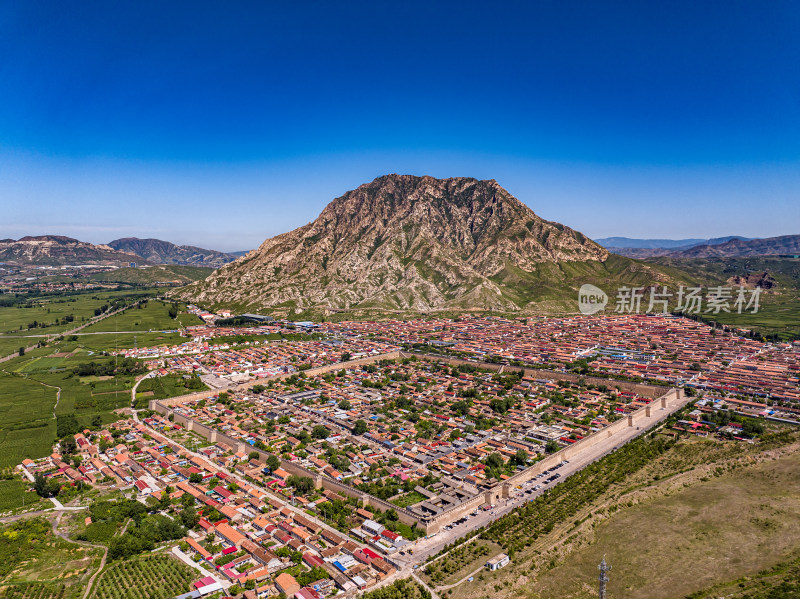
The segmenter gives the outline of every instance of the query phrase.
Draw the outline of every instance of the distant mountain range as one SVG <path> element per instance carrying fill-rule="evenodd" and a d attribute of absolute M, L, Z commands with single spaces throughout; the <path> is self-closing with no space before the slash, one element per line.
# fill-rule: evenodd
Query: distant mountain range
<path fill-rule="evenodd" d="M 729 236 L 720 238 L 704 239 L 681 239 L 677 240 L 663 239 L 641 239 L 621 237 L 611 237 L 594 240 L 610 251 L 617 254 L 640 259 L 651 257 L 668 255 L 672 253 L 703 245 L 718 245 L 734 239 L 746 240 L 747 238 L 736 236 Z"/>
<path fill-rule="evenodd" d="M 611 252 L 633 258 L 642 259 L 662 256 L 674 258 L 726 257 L 760 256 L 777 255 L 792 255 L 798 253 L 798 234 L 778 237 L 759 239 L 750 239 L 738 236 L 723 237 L 697 241 L 693 240 L 633 239 L 621 237 L 602 238 L 598 242 Z"/>
<path fill-rule="evenodd" d="M 69 237 L 56 235 L 45 235 L 41 236 L 27 236 L 18 240 L 10 239 L 0 240 L 0 261 L 21 266 L 54 266 L 95 264 L 106 266 L 128 266 L 132 261 L 142 266 L 156 264 L 198 266 L 217 268 L 232 261 L 248 252 L 227 253 L 190 246 L 183 246 L 156 239 L 123 238 L 113 241 L 108 244 L 93 244 Z"/>
<path fill-rule="evenodd" d="M 112 241 L 107 245 L 117 250 L 137 255 L 148 262 L 155 264 L 167 264 L 205 266 L 216 268 L 233 261 L 247 252 L 235 253 L 226 253 L 185 245 L 177 245 L 173 243 L 157 239 L 141 239 L 133 237 L 128 237 Z"/>
<path fill-rule="evenodd" d="M 672 257 L 687 258 L 732 257 L 742 257 L 780 255 L 800 255 L 800 235 L 788 235 L 776 237 L 759 239 L 732 239 L 723 243 L 714 245 L 699 245 L 671 254 Z"/>
<path fill-rule="evenodd" d="M 575 308 L 576 290 L 584 283 L 606 284 L 621 281 L 643 284 L 670 279 L 656 268 L 614 255 L 579 232 L 561 224 L 544 220 L 493 180 L 386 175 L 332 200 L 316 220 L 295 230 L 266 240 L 260 247 L 243 258 L 218 269 L 205 280 L 174 291 L 173 295 L 209 306 L 225 306 L 237 309 L 268 309 L 274 314 L 288 314 L 361 310 L 414 311 L 462 309 L 517 311 L 536 304 Z"/>
<path fill-rule="evenodd" d="M 698 245 L 714 245 L 728 241 L 732 239 L 748 239 L 740 236 L 728 236 L 726 237 L 714 238 L 710 239 L 696 238 L 680 239 L 676 240 L 670 239 L 645 239 L 621 237 L 614 237 L 600 238 L 593 240 L 607 249 L 614 248 L 663 249 L 684 249 Z"/>
<path fill-rule="evenodd" d="M 141 258 L 136 255 L 116 250 L 107 245 L 96 245 L 68 237 L 55 235 L 45 235 L 41 236 L 27 236 L 18 240 L 8 239 L 0 240 L 0 262 L 23 265 L 53 266 L 94 264 L 108 266 L 126 266 L 132 262 L 142 262 Z"/>

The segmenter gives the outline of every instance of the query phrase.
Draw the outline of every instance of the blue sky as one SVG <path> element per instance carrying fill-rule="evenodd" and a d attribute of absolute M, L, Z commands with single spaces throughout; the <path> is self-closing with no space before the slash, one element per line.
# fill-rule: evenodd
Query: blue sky
<path fill-rule="evenodd" d="M 499 6 L 467 2 L 237 2 L 28 2 L 0 3 L 0 238 L 56 232 L 99 243 L 123 236 L 153 237 L 225 250 L 248 249 L 268 237 L 311 221 L 333 197 L 389 172 L 494 178 L 544 218 L 560 221 L 591 236 L 669 237 L 760 236 L 800 233 L 800 4 L 789 2 L 506 2 Z"/>

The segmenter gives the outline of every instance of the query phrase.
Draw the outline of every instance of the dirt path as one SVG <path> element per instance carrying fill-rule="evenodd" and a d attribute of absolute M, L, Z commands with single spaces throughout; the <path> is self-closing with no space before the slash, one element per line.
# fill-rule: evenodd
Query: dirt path
<path fill-rule="evenodd" d="M 101 573 L 105 566 L 108 553 L 108 548 L 102 545 L 97 545 L 84 541 L 80 541 L 69 538 L 67 535 L 58 531 L 58 527 L 63 516 L 63 511 L 54 520 L 52 524 L 53 533 L 60 538 L 71 543 L 78 544 L 85 547 L 89 547 L 97 549 L 103 549 L 103 555 L 99 567 L 89 579 L 86 584 L 86 588 L 84 594 L 82 595 L 82 599 L 88 599 L 92 589 L 96 577 Z"/>

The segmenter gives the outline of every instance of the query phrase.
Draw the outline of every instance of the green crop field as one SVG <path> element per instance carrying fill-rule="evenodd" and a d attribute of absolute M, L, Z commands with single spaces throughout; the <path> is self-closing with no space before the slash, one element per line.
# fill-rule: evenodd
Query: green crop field
<path fill-rule="evenodd" d="M 36 458 L 50 453 L 52 443 L 55 437 L 55 423 L 53 412 L 56 400 L 56 390 L 45 387 L 16 373 L 7 370 L 13 362 L 4 363 L 6 370 L 0 372 L 0 449 L 0 466 L 4 467 L 17 464 L 26 457 Z"/>
<path fill-rule="evenodd" d="M 17 301 L 15 306 L 0 306 L 0 332 L 11 334 L 51 334 L 71 329 L 94 317 L 96 309 L 115 300 L 125 299 L 132 302 L 139 298 L 153 295 L 155 291 L 144 290 L 140 291 L 102 291 L 64 295 L 46 295 L 26 297 L 10 298 L 6 301 Z M 71 322 L 65 321 L 65 317 L 73 317 Z M 36 321 L 36 327 L 28 328 Z"/>
<path fill-rule="evenodd" d="M 131 308 L 108 318 L 81 331 L 83 333 L 88 333 L 108 331 L 146 331 L 173 330 L 185 326 L 203 324 L 202 320 L 196 316 L 185 312 L 186 308 L 184 303 L 179 305 L 179 314 L 177 319 L 173 319 L 169 315 L 170 304 L 160 301 L 152 300 L 140 308 Z"/>
<path fill-rule="evenodd" d="M 42 509 L 52 507 L 51 502 L 38 496 L 34 491 L 30 490 L 31 484 L 17 475 L 14 479 L 0 480 L 0 513 L 24 506 L 25 508 Z"/>
<path fill-rule="evenodd" d="M 107 566 L 95 583 L 95 588 L 91 596 L 94 599 L 170 599 L 175 596 L 191 590 L 191 583 L 200 577 L 196 571 L 165 554 L 141 557 L 120 562 L 115 562 Z"/>

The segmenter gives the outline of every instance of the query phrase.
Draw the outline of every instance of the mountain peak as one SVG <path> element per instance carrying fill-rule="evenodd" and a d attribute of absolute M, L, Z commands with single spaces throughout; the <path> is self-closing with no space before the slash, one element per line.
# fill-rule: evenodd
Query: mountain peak
<path fill-rule="evenodd" d="M 221 268 L 210 277 L 181 291 L 181 296 L 209 304 L 233 304 L 245 307 L 306 309 L 310 308 L 349 309 L 355 306 L 407 310 L 474 307 L 519 310 L 528 302 L 506 282 L 537 270 L 545 264 L 593 261 L 600 264 L 609 256 L 607 251 L 586 237 L 564 225 L 543 220 L 493 180 L 458 177 L 442 179 L 426 176 L 392 174 L 381 176 L 329 202 L 316 220 L 295 230 L 266 240 L 260 247 L 245 258 Z"/>

